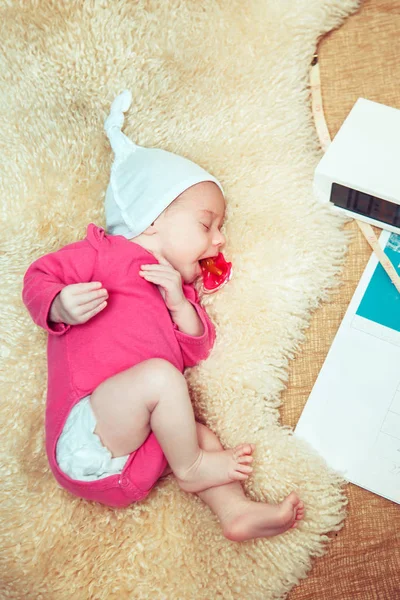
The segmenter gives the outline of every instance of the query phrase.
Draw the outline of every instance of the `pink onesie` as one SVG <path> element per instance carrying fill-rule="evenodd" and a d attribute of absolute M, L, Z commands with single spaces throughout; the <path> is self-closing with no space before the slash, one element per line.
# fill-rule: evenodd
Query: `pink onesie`
<path fill-rule="evenodd" d="M 121 236 L 108 236 L 102 228 L 89 224 L 85 240 L 68 245 L 58 251 L 41 257 L 30 266 L 24 277 L 23 300 L 35 323 L 48 331 L 48 377 L 46 419 L 46 450 L 51 470 L 59 483 L 76 496 L 114 506 L 125 506 L 146 496 L 164 471 L 167 461 L 152 432 L 142 446 L 130 455 L 121 474 L 112 475 L 96 481 L 76 481 L 64 474 L 57 465 L 55 452 L 56 444 L 71 409 L 79 400 L 91 394 L 100 383 L 117 373 L 148 359 L 159 358 L 169 361 L 180 371 L 195 365 L 208 356 L 215 339 L 215 328 L 199 303 L 197 293 L 192 284 L 183 284 L 184 294 L 196 309 L 204 327 L 204 333 L 198 338 L 181 332 L 173 321 L 157 286 L 144 280 L 139 274 L 140 265 L 159 262 L 147 250 Z M 48 318 L 52 301 L 65 285 L 91 281 L 100 281 L 109 294 L 107 307 L 86 323 L 74 326 L 50 322 Z"/>

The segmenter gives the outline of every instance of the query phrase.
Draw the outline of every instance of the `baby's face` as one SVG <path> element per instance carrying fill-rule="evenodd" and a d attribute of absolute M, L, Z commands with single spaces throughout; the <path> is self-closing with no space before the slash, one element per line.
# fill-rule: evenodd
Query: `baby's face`
<path fill-rule="evenodd" d="M 161 253 L 181 275 L 185 283 L 192 283 L 201 273 L 199 260 L 217 255 L 225 243 L 225 238 L 220 230 L 222 226 L 225 214 L 225 199 L 219 187 L 214 182 L 202 182 L 191 187 L 181 194 L 158 218 L 155 223 L 159 240 L 159 248 Z"/>

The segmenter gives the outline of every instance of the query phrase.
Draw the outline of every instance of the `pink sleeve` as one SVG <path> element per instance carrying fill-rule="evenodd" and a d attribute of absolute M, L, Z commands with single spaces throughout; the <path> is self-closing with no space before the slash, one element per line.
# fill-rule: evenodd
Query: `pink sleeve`
<path fill-rule="evenodd" d="M 68 245 L 56 252 L 45 255 L 32 263 L 25 274 L 23 284 L 22 299 L 34 322 L 51 334 L 62 336 L 71 326 L 63 323 L 52 323 L 48 318 L 52 302 L 59 292 L 67 285 L 91 281 L 95 261 L 96 251 L 86 240 Z"/>
<path fill-rule="evenodd" d="M 194 366 L 202 360 L 207 358 L 214 344 L 215 338 L 215 328 L 203 307 L 199 303 L 196 290 L 190 285 L 183 285 L 184 294 L 195 308 L 203 325 L 204 331 L 201 336 L 192 336 L 182 332 L 176 327 L 175 334 L 180 345 L 184 361 L 185 368 Z"/>

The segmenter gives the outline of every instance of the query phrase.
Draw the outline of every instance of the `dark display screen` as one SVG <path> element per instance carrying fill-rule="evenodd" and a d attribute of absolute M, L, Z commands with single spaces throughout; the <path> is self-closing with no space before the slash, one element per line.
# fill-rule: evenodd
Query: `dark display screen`
<path fill-rule="evenodd" d="M 331 201 L 334 205 L 370 218 L 398 227 L 400 227 L 400 206 L 394 203 L 336 183 L 333 183 L 331 190 Z"/>

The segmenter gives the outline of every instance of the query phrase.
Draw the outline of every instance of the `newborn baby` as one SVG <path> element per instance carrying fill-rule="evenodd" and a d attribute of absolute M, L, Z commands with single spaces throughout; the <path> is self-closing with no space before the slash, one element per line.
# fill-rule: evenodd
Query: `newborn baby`
<path fill-rule="evenodd" d="M 93 224 L 89 225 L 86 238 L 38 259 L 29 268 L 24 279 L 23 299 L 35 322 L 48 331 L 48 392 L 46 414 L 46 448 L 51 469 L 61 486 L 80 497 L 119 507 L 144 499 L 160 478 L 172 472 L 182 490 L 197 494 L 217 514 L 226 538 L 238 541 L 276 535 L 295 527 L 304 514 L 304 505 L 294 491 L 278 505 L 252 502 L 245 496 L 240 482 L 248 478 L 252 471 L 254 445 L 246 442 L 234 448 L 224 449 L 214 433 L 195 419 L 183 369 L 193 366 L 208 356 L 215 340 L 215 329 L 199 300 L 193 283 L 201 275 L 200 260 L 216 256 L 226 241 L 221 230 L 225 213 L 225 201 L 221 185 L 214 177 L 192 162 L 163 150 L 140 148 L 122 133 L 123 115 L 131 103 L 130 92 L 123 92 L 114 102 L 105 126 L 115 154 L 106 200 L 106 232 Z"/>

